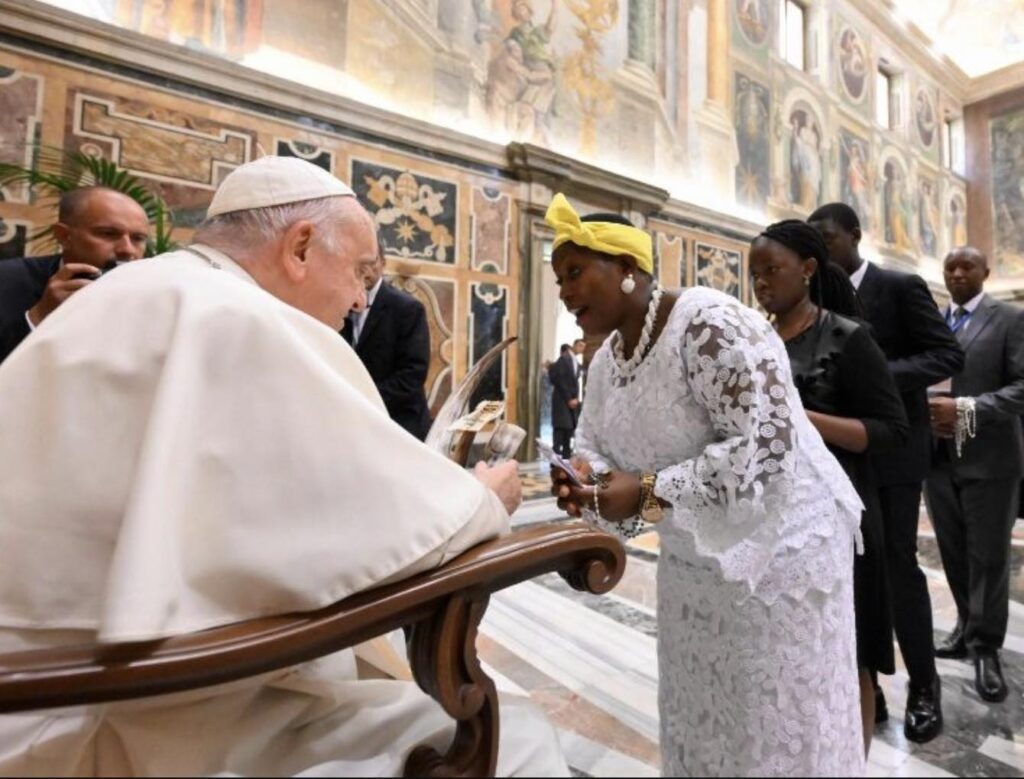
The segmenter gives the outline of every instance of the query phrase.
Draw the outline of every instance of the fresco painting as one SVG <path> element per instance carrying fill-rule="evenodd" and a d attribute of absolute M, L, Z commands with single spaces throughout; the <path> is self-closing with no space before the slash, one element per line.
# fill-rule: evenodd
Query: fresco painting
<path fill-rule="evenodd" d="M 734 117 L 739 155 L 739 162 L 736 172 L 736 196 L 739 203 L 750 206 L 763 206 L 768 198 L 770 186 L 770 155 L 769 122 L 771 97 L 767 87 L 738 72 L 735 81 L 735 104 Z"/>
<path fill-rule="evenodd" d="M 556 93 L 558 65 L 554 56 L 551 43 L 554 30 L 556 3 L 552 0 L 545 18 L 538 25 L 533 3 L 520 1 L 512 3 L 511 12 L 513 23 L 505 35 L 495 42 L 494 53 L 488 64 L 486 88 L 486 105 L 490 118 L 501 129 L 513 137 L 526 141 L 543 143 L 547 142 L 548 124 Z"/>
<path fill-rule="evenodd" d="M 956 193 L 949 199 L 947 220 L 949 233 L 948 237 L 949 243 L 949 249 L 967 245 L 968 241 L 966 210 L 966 201 L 962 194 Z"/>
<path fill-rule="evenodd" d="M 868 75 L 870 68 L 866 46 L 860 34 L 850 26 L 842 29 L 838 37 L 839 80 L 846 94 L 855 102 L 861 102 L 867 93 Z"/>
<path fill-rule="evenodd" d="M 1024 179 L 1024 110 L 998 117 L 991 122 L 992 183 L 993 193 L 993 216 L 995 255 L 994 259 L 996 271 L 1000 273 L 1013 274 L 1024 274 L 1024 189 L 1021 184 Z"/>
<path fill-rule="evenodd" d="M 871 193 L 873 184 L 869 142 L 844 128 L 839 131 L 839 161 L 840 199 L 852 207 L 858 215 L 863 231 L 870 231 L 872 223 Z"/>
<path fill-rule="evenodd" d="M 921 177 L 918 182 L 918 235 L 920 251 L 925 255 L 934 258 L 938 255 L 941 226 L 938 191 L 935 180 L 930 178 Z"/>
<path fill-rule="evenodd" d="M 787 153 L 789 178 L 789 199 L 792 204 L 804 210 L 810 211 L 820 205 L 823 179 L 822 145 L 823 141 L 823 134 L 821 126 L 813 110 L 806 104 L 798 103 L 788 117 L 789 133 Z"/>
<path fill-rule="evenodd" d="M 905 165 L 895 157 L 889 157 L 883 162 L 882 173 L 883 183 L 882 190 L 884 241 L 899 250 L 912 251 L 916 244 L 912 239 L 911 226 L 913 219 L 913 212 L 908 177 Z"/>
<path fill-rule="evenodd" d="M 934 100 L 927 89 L 921 87 L 915 96 L 914 109 L 914 122 L 918 137 L 923 146 L 930 149 L 934 146 L 937 134 L 937 126 L 936 111 L 934 105 Z"/>
<path fill-rule="evenodd" d="M 768 40 L 771 23 L 770 8 L 768 0 L 735 0 L 736 17 L 740 31 L 748 42 L 755 46 L 761 46 Z"/>

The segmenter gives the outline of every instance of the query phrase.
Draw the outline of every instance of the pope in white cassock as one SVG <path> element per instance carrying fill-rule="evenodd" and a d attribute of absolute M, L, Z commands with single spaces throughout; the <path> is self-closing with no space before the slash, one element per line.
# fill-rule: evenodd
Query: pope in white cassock
<path fill-rule="evenodd" d="M 0 653 L 97 641 L 115 643 L 153 640 L 268 615 L 317 609 L 369 588 L 434 567 L 504 530 L 520 496 L 513 465 L 469 475 L 391 423 L 368 373 L 338 333 L 348 312 L 364 299 L 359 263 L 376 258 L 374 225 L 349 188 L 329 174 L 302 160 L 267 157 L 237 168 L 217 192 L 191 247 L 118 269 L 65 303 L 0 367 Z M 447 749 L 455 723 L 411 681 L 358 680 L 351 650 L 301 666 L 216 688 L 115 704 L 0 716 L 0 775 L 185 775 L 238 774 L 397 775 L 411 749 L 423 742 Z M 569 774 L 551 728 L 522 703 L 503 705 L 499 773 Z"/>

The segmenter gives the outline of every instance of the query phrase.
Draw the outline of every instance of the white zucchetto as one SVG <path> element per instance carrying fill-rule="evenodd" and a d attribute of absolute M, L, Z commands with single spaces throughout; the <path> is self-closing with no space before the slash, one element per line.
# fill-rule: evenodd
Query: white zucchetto
<path fill-rule="evenodd" d="M 291 157 L 266 156 L 240 166 L 229 174 L 218 188 L 208 209 L 208 218 L 237 211 L 284 205 L 328 197 L 354 197 L 355 193 L 350 187 L 323 169 L 302 159 Z"/>

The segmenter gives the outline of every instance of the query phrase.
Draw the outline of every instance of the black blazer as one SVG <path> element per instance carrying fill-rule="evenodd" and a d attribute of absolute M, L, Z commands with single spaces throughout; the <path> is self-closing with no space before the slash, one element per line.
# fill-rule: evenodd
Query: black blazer
<path fill-rule="evenodd" d="M 965 368 L 953 377 L 952 390 L 953 397 L 972 397 L 976 400 L 977 436 L 965 442 L 962 457 L 957 458 L 953 441 L 939 441 L 939 453 L 942 460 L 951 463 L 957 476 L 964 479 L 1020 479 L 1024 474 L 1024 436 L 1018 419 L 1024 412 L 1024 310 L 985 295 L 966 326 L 957 334 L 966 353 Z"/>
<path fill-rule="evenodd" d="M 381 286 L 371 307 L 355 350 L 369 372 L 381 395 L 389 414 L 394 421 L 420 440 L 425 439 L 432 423 L 424 388 L 430 364 L 430 335 L 425 310 L 422 304 L 412 296 L 393 287 L 385 281 Z M 341 333 L 347 342 L 352 343 L 351 323 Z"/>
<path fill-rule="evenodd" d="M 880 485 L 908 484 L 923 481 L 930 471 L 932 444 L 926 388 L 950 377 L 963 368 L 964 353 L 938 309 L 925 283 L 919 276 L 886 269 L 870 263 L 858 290 L 872 334 L 887 358 L 889 367 L 904 404 L 910 427 L 910 434 L 906 444 L 897 449 L 872 455 Z"/>
<path fill-rule="evenodd" d="M 0 364 L 12 352 L 31 331 L 25 317 L 27 311 L 35 305 L 42 295 L 50 278 L 56 273 L 60 266 L 60 255 L 44 257 L 11 259 L 0 261 Z"/>
<path fill-rule="evenodd" d="M 569 408 L 569 401 L 579 398 L 580 376 L 577 362 L 572 354 L 560 356 L 549 368 L 549 377 L 552 387 L 552 428 L 569 429 L 575 429 L 578 418 L 578 409 Z"/>

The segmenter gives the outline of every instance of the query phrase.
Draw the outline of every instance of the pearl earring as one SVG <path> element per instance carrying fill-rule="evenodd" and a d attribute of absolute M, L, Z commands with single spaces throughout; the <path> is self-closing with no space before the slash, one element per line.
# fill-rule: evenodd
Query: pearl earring
<path fill-rule="evenodd" d="M 632 294 L 637 286 L 632 273 L 630 273 L 621 283 L 620 288 L 623 294 L 628 295 Z"/>

